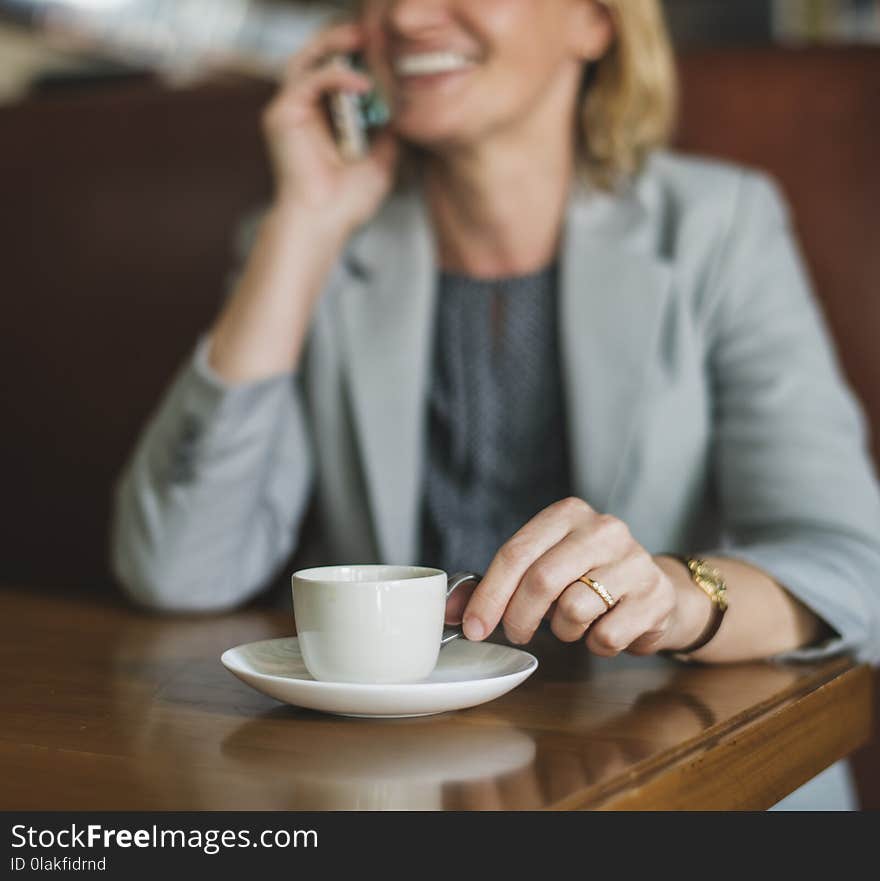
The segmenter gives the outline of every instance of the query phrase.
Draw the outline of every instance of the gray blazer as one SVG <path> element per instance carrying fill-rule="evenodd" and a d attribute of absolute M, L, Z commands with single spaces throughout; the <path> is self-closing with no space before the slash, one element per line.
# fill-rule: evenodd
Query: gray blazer
<path fill-rule="evenodd" d="M 658 153 L 628 190 L 614 196 L 577 187 L 571 196 L 561 254 L 560 329 L 574 490 L 595 508 L 621 517 L 648 551 L 722 553 L 749 561 L 768 572 L 832 625 L 838 635 L 824 646 L 796 653 L 804 658 L 847 649 L 868 660 L 880 658 L 880 495 L 867 450 L 864 418 L 842 375 L 794 243 L 786 210 L 774 185 L 763 176 L 717 163 Z M 426 450 L 426 398 L 433 328 L 436 265 L 425 208 L 417 192 L 391 197 L 374 220 L 354 236 L 325 287 L 299 373 L 228 388 L 209 370 L 203 341 L 177 378 L 149 425 L 118 485 L 112 543 L 113 566 L 122 584 L 137 602 L 166 610 L 215 610 L 239 605 L 263 587 L 294 548 L 307 503 L 314 493 L 323 547 L 315 553 L 322 562 L 417 562 L 421 480 Z"/>

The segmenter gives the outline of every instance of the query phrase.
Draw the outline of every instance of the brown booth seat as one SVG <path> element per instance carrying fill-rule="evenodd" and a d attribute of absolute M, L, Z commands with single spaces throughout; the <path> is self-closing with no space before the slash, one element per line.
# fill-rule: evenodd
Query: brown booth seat
<path fill-rule="evenodd" d="M 216 310 L 231 267 L 232 234 L 237 218 L 265 200 L 271 190 L 258 127 L 260 109 L 270 93 L 264 87 L 220 85 L 169 93 L 151 84 L 129 85 L 31 100 L 0 109 L 0 285 L 5 331 L 0 356 L 5 424 L 0 440 L 5 496 L 0 582 L 107 590 L 106 541 L 110 488 L 150 409 Z M 768 170 L 780 180 L 793 208 L 802 243 L 847 373 L 868 409 L 876 458 L 880 448 L 880 357 L 875 341 L 880 323 L 880 238 L 876 214 L 880 199 L 880 49 L 785 49 L 691 51 L 682 58 L 684 109 L 680 140 L 682 149 L 724 157 Z M 880 751 L 875 744 L 857 757 L 863 805 L 880 808 Z"/>

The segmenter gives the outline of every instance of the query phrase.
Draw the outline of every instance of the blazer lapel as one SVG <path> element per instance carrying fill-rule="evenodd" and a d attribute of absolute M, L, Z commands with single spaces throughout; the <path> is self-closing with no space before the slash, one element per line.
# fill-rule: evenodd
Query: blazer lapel
<path fill-rule="evenodd" d="M 435 285 L 433 243 L 421 200 L 410 192 L 390 199 L 377 217 L 351 245 L 347 259 L 352 280 L 341 292 L 341 320 L 352 408 L 381 559 L 393 563 L 412 563 L 417 553 L 420 487 L 425 446 L 427 385 L 432 352 Z"/>
<path fill-rule="evenodd" d="M 568 414 L 573 490 L 599 511 L 613 510 L 631 435 L 639 420 L 641 399 L 649 378 L 649 368 L 660 339 L 662 319 L 669 297 L 671 266 L 656 256 L 655 231 L 642 196 L 631 190 L 613 196 L 579 187 L 574 191 L 569 208 L 562 255 L 560 302 L 560 341 Z"/>
<path fill-rule="evenodd" d="M 669 298 L 671 267 L 656 255 L 655 231 L 643 198 L 631 191 L 613 196 L 576 187 L 570 200 L 561 257 L 560 342 L 567 408 L 574 491 L 599 510 L 613 510 L 629 443 L 638 421 Z M 420 196 L 414 191 L 391 198 L 376 219 L 352 242 L 347 255 L 349 279 L 341 292 L 341 328 L 352 408 L 381 559 L 390 562 L 413 562 L 417 553 L 420 491 L 426 445 L 426 404 L 433 343 L 435 295 L 435 257 L 429 222 Z"/>

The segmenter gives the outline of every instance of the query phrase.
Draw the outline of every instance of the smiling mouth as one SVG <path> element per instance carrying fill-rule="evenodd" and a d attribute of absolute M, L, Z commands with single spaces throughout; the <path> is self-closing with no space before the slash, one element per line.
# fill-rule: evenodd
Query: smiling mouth
<path fill-rule="evenodd" d="M 395 74 L 401 77 L 411 77 L 428 76 L 463 71 L 474 67 L 476 63 L 473 58 L 454 52 L 434 52 L 416 53 L 399 56 L 395 61 L 393 66 Z"/>

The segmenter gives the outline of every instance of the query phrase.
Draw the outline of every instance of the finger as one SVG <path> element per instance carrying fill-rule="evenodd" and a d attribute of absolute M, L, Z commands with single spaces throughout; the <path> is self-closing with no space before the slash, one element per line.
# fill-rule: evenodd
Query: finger
<path fill-rule="evenodd" d="M 608 611 L 606 604 L 591 588 L 577 580 L 565 589 L 557 602 L 555 611 L 551 619 L 551 630 L 560 641 L 569 643 L 579 641 L 593 622 Z"/>
<path fill-rule="evenodd" d="M 281 92 L 267 109 L 264 119 L 267 127 L 272 130 L 292 124 L 302 123 L 314 114 L 319 105 L 319 101 L 325 94 L 336 91 L 362 93 L 369 90 L 372 86 L 370 79 L 366 76 L 343 66 L 330 64 L 308 75 L 294 87 L 288 88 Z"/>
<path fill-rule="evenodd" d="M 566 500 L 554 504 L 543 510 L 525 525 L 499 549 L 477 588 L 465 613 L 464 626 L 466 636 L 472 640 L 479 640 L 490 634 L 500 622 L 509 601 L 524 574 L 533 563 L 568 534 L 574 520 L 576 506 L 578 515 L 589 509 L 586 503 Z"/>
<path fill-rule="evenodd" d="M 330 62 L 308 74 L 291 92 L 292 98 L 310 105 L 315 104 L 319 98 L 330 92 L 347 92 L 360 93 L 370 90 L 373 86 L 372 81 L 368 75 L 336 62 Z"/>
<path fill-rule="evenodd" d="M 620 564 L 591 571 L 590 577 L 601 583 L 619 601 L 612 610 L 603 615 L 591 625 L 586 637 L 587 648 L 595 654 L 605 657 L 613 657 L 628 649 L 632 645 L 643 639 L 649 642 L 667 627 L 674 608 L 674 593 L 661 574 L 638 554 Z"/>
<path fill-rule="evenodd" d="M 541 781 L 545 791 L 545 797 L 544 804 L 554 804 L 566 797 L 589 782 L 585 777 L 582 761 L 576 752 L 563 748 L 547 749 L 542 756 L 543 761 L 542 766 Z"/>
<path fill-rule="evenodd" d="M 606 741 L 596 739 L 590 741 L 589 749 L 585 749 L 581 754 L 584 767 L 584 776 L 589 784 L 596 784 L 615 776 L 630 768 L 631 764 L 624 756 L 620 742 Z"/>
<path fill-rule="evenodd" d="M 362 173 L 363 177 L 359 184 L 368 189 L 376 184 L 376 177 L 375 173 L 377 169 L 388 177 L 393 176 L 400 154 L 399 140 L 393 132 L 387 129 L 379 129 L 370 139 L 370 146 L 368 152 L 362 157 L 353 159 L 350 163 L 350 169 L 356 181 Z"/>
<path fill-rule="evenodd" d="M 461 623 L 466 606 L 476 586 L 472 582 L 460 585 L 448 598 L 446 603 L 445 618 L 445 623 L 449 625 L 457 625 Z"/>
<path fill-rule="evenodd" d="M 505 630 L 512 641 L 520 643 L 529 641 L 551 603 L 585 572 L 618 559 L 629 552 L 634 545 L 624 524 L 591 511 L 580 516 L 583 525 L 573 531 L 532 565 L 523 577 L 504 614 Z"/>
<path fill-rule="evenodd" d="M 320 32 L 305 44 L 302 49 L 291 57 L 286 66 L 286 79 L 295 79 L 300 77 L 311 69 L 320 66 L 330 55 L 348 53 L 360 48 L 364 42 L 364 35 L 361 26 L 353 22 L 350 22 L 328 28 Z"/>
<path fill-rule="evenodd" d="M 537 810 L 545 806 L 546 800 L 533 763 L 516 772 L 505 775 L 499 779 L 497 784 L 501 797 L 503 810 Z"/>
<path fill-rule="evenodd" d="M 468 810 L 491 811 L 500 811 L 506 809 L 497 785 L 493 779 L 485 779 L 469 782 L 463 785 L 463 799 Z"/>
<path fill-rule="evenodd" d="M 610 611 L 607 604 L 600 594 L 584 582 L 577 580 L 567 587 L 557 602 L 551 622 L 551 629 L 560 640 L 570 643 L 580 639 L 588 628 L 603 615 Z M 589 576 L 604 586 L 617 602 L 631 594 L 638 595 L 645 590 L 646 570 L 653 574 L 651 561 L 647 554 L 639 549 L 615 561 L 613 565 L 609 563 L 588 569 Z M 614 589 L 601 579 L 610 579 Z"/>
<path fill-rule="evenodd" d="M 393 169 L 397 162 L 400 151 L 399 141 L 396 135 L 388 129 L 384 129 L 377 133 L 374 137 L 369 156 L 372 161 L 389 170 Z"/>
<path fill-rule="evenodd" d="M 664 638 L 667 634 L 667 627 L 659 627 L 659 628 L 647 631 L 627 647 L 626 652 L 635 655 L 647 655 L 654 654 L 661 648 Z"/>

